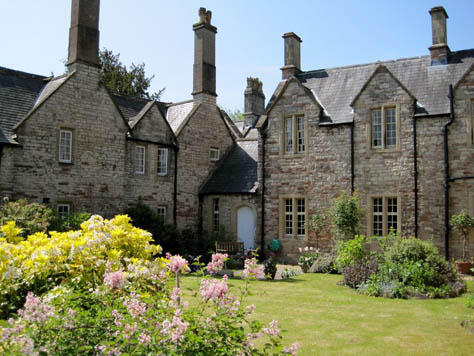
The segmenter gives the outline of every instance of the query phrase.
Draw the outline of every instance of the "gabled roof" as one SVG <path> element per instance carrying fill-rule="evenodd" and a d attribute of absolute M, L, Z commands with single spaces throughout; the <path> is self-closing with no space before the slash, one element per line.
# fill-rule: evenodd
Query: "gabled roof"
<path fill-rule="evenodd" d="M 18 144 L 13 137 L 14 134 L 13 129 L 33 107 L 36 99 L 45 85 L 47 80 L 46 76 L 35 75 L 0 67 L 0 143 L 9 144 Z"/>
<path fill-rule="evenodd" d="M 190 100 L 171 104 L 167 106 L 167 113 L 166 118 L 176 136 L 178 135 L 182 128 L 198 107 L 200 105 L 194 105 L 194 100 Z"/>
<path fill-rule="evenodd" d="M 258 152 L 258 140 L 239 140 L 219 165 L 201 189 L 200 193 L 207 195 L 211 194 L 256 193 L 258 186 L 257 168 Z"/>
<path fill-rule="evenodd" d="M 111 95 L 113 100 L 126 120 L 129 121 L 134 117 L 136 117 L 142 110 L 150 101 L 150 100 L 134 97 L 123 95 L 118 95 L 115 94 Z"/>
<path fill-rule="evenodd" d="M 351 104 L 363 87 L 374 73 L 377 67 L 383 65 L 400 83 L 424 108 L 428 114 L 440 114 L 449 113 L 449 104 L 448 93 L 449 84 L 456 84 L 469 69 L 474 61 L 474 49 L 449 53 L 448 64 L 431 66 L 430 56 L 426 56 L 341 67 L 302 72 L 296 76 L 304 85 L 313 91 L 331 119 L 332 123 L 345 123 L 352 122 L 353 116 Z"/>
<path fill-rule="evenodd" d="M 234 122 L 229 116 L 226 111 L 221 108 L 218 105 L 218 109 L 221 116 L 229 132 L 234 140 L 243 137 L 242 133 L 238 128 Z"/>

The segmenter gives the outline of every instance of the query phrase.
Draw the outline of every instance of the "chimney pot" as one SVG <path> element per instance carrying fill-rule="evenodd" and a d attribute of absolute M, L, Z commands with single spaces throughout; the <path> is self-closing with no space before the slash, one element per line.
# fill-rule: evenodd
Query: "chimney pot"
<path fill-rule="evenodd" d="M 431 59 L 431 65 L 447 64 L 450 51 L 449 47 L 447 43 L 447 29 L 446 20 L 448 16 L 445 10 L 442 6 L 438 6 L 432 8 L 429 12 L 431 16 L 432 28 L 432 46 L 429 47 Z"/>
<path fill-rule="evenodd" d="M 300 45 L 302 41 L 300 37 L 292 32 L 288 32 L 290 33 L 286 33 L 282 36 L 284 39 L 284 66 L 281 68 L 282 72 L 282 78 L 286 79 L 300 72 L 301 72 L 301 62 Z"/>

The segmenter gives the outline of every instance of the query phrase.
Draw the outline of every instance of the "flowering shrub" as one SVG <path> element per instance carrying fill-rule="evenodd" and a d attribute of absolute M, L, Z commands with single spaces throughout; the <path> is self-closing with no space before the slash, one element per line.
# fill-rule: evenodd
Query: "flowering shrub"
<path fill-rule="evenodd" d="M 265 326 L 253 317 L 254 306 L 244 307 L 239 299 L 231 293 L 226 277 L 219 279 L 207 276 L 202 280 L 198 295 L 199 303 L 191 308 L 185 300 L 179 288 L 172 288 L 169 278 L 175 276 L 178 283 L 181 273 L 187 270 L 188 263 L 183 257 L 167 255 L 167 259 L 152 257 L 160 248 L 149 243 L 150 235 L 130 225 L 128 217 L 120 216 L 108 221 L 94 215 L 90 220 L 84 223 L 80 231 L 70 232 L 64 235 L 54 234 L 50 236 L 30 236 L 27 240 L 16 245 L 3 240 L 0 247 L 2 255 L 8 250 L 17 260 L 15 265 L 25 275 L 35 276 L 36 271 L 40 270 L 50 278 L 61 283 L 44 284 L 44 288 L 34 293 L 30 291 L 26 294 L 24 306 L 17 313 L 17 317 L 0 322 L 0 354 L 53 355 L 222 355 L 297 355 L 297 344 L 282 349 L 282 339 L 277 320 Z M 248 277 L 261 273 L 262 266 L 257 265 L 255 259 L 249 259 L 246 264 Z M 216 273 L 223 266 L 224 255 L 213 256 L 209 269 Z M 28 258 L 35 259 L 37 250 L 44 257 L 31 267 L 27 262 Z M 30 256 L 19 258 L 19 244 Z M 260 338 L 266 338 L 261 347 L 254 346 L 253 341 Z M 2 268 L 2 281 L 9 270 Z M 55 271 L 60 271 L 61 278 L 55 279 Z M 242 298 L 249 292 L 245 288 Z"/>
<path fill-rule="evenodd" d="M 304 272 L 306 272 L 310 269 L 318 255 L 319 251 L 319 250 L 307 246 L 303 249 L 304 248 L 299 248 L 300 255 L 298 259 L 298 264 L 300 265 Z"/>

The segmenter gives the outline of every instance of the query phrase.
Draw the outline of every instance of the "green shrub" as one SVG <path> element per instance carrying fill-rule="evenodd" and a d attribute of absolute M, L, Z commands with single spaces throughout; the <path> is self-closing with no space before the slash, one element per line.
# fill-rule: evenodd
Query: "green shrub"
<path fill-rule="evenodd" d="M 467 245 L 469 240 L 469 236 L 470 232 L 474 230 L 474 218 L 468 215 L 466 212 L 462 211 L 461 213 L 453 215 L 450 221 L 450 225 L 456 230 L 460 232 L 463 238 L 463 253 L 462 257 L 463 261 L 466 261 L 466 257 Z"/>
<path fill-rule="evenodd" d="M 366 245 L 367 241 L 366 237 L 363 235 L 355 235 L 352 239 L 345 241 L 340 242 L 337 248 L 337 252 L 336 265 L 339 270 L 341 270 L 346 267 L 352 266 L 353 264 L 362 260 L 366 257 L 367 253 L 367 249 Z"/>
<path fill-rule="evenodd" d="M 329 212 L 332 222 L 332 224 L 338 234 L 338 237 L 345 240 L 350 239 L 357 234 L 363 214 L 363 212 L 360 206 L 359 199 L 356 194 L 350 195 L 343 193 L 335 199 L 334 203 Z"/>
<path fill-rule="evenodd" d="M 457 296 L 465 291 L 465 284 L 459 280 L 453 266 L 440 255 L 432 242 L 424 241 L 412 237 L 404 238 L 398 235 L 390 237 L 392 243 L 382 245 L 379 268 L 376 275 L 372 275 L 368 285 L 361 287 L 365 292 L 370 295 L 400 298 L 411 297 L 424 297 L 435 298 Z"/>
<path fill-rule="evenodd" d="M 24 238 L 29 235 L 39 232 L 46 232 L 53 217 L 53 213 L 51 209 L 44 205 L 36 203 L 30 203 L 25 199 L 20 199 L 16 201 L 10 201 L 5 197 L 3 203 L 0 208 L 0 226 L 4 225 L 9 221 L 14 221 L 17 227 L 22 229 L 20 235 Z"/>
<path fill-rule="evenodd" d="M 266 259 L 264 261 L 264 273 L 267 278 L 274 280 L 277 272 L 277 264 L 275 258 L 273 254 L 269 254 L 271 255 Z"/>
<path fill-rule="evenodd" d="M 342 269 L 343 279 L 343 283 L 348 286 L 352 288 L 358 288 L 368 282 L 372 276 L 376 274 L 378 270 L 378 260 L 377 255 L 373 254 L 364 257 L 356 261 L 351 265 L 346 266 Z"/>
<path fill-rule="evenodd" d="M 315 273 L 336 273 L 338 272 L 336 266 L 336 260 L 337 254 L 334 252 L 330 252 L 326 253 L 319 253 L 313 264 L 310 269 L 310 272 Z"/>
<path fill-rule="evenodd" d="M 90 213 L 83 212 L 81 213 L 71 213 L 67 218 L 56 215 L 58 214 L 52 216 L 48 230 L 49 231 L 66 232 L 72 230 L 79 230 L 82 223 L 87 220 L 91 217 Z"/>

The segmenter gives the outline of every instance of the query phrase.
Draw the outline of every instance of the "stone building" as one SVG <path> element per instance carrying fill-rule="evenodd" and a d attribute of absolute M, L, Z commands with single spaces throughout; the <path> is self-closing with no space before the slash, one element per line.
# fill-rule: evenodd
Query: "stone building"
<path fill-rule="evenodd" d="M 192 99 L 175 103 L 166 103 L 109 94 L 99 81 L 98 55 L 99 37 L 99 0 L 73 0 L 67 74 L 54 78 L 35 75 L 0 67 L 0 194 L 14 199 L 22 197 L 55 205 L 61 214 L 84 210 L 109 216 L 121 211 L 141 197 L 170 223 L 200 232 L 225 231 L 229 238 L 243 241 L 246 249 L 266 247 L 272 239 L 281 239 L 283 246 L 281 259 L 295 260 L 298 247 L 311 246 L 327 249 L 334 245 L 329 233 L 313 234 L 308 231 L 306 223 L 311 215 L 324 213 L 341 192 L 358 192 L 366 213 L 362 232 L 371 235 L 384 235 L 391 228 L 425 239 L 433 238 L 440 251 L 451 257 L 460 256 L 460 239 L 445 224 L 452 214 L 464 210 L 474 214 L 474 50 L 450 51 L 447 41 L 446 12 L 442 7 L 431 8 L 433 40 L 429 55 L 425 56 L 343 67 L 301 71 L 300 38 L 294 33 L 284 34 L 284 63 L 281 81 L 266 106 L 261 83 L 257 78 L 248 78 L 245 93 L 244 121 L 235 124 L 216 104 L 215 28 L 211 23 L 211 12 L 200 8 L 198 23 L 193 25 L 195 39 Z"/>

